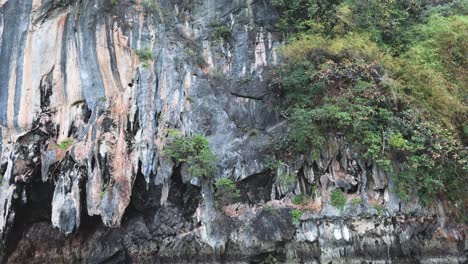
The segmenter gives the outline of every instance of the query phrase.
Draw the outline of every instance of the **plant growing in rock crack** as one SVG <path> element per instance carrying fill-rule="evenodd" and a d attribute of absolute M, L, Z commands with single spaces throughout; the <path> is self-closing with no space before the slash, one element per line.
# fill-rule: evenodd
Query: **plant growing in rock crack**
<path fill-rule="evenodd" d="M 360 205 L 362 201 L 360 197 L 356 197 L 351 199 L 351 204 L 355 206 L 356 206 Z"/>
<path fill-rule="evenodd" d="M 346 203 L 346 198 L 341 190 L 337 189 L 333 189 L 335 190 L 332 190 L 330 198 L 331 204 L 335 207 L 340 208 L 338 209 L 343 210 Z"/>
<path fill-rule="evenodd" d="M 296 179 L 296 176 L 293 174 L 286 173 L 282 173 L 277 176 L 277 181 L 280 185 L 289 186 L 295 183 Z"/>
<path fill-rule="evenodd" d="M 262 209 L 262 211 L 271 215 L 272 214 L 276 214 L 278 211 L 278 209 L 271 205 L 265 205 Z"/>
<path fill-rule="evenodd" d="M 268 155 L 265 159 L 265 166 L 270 169 L 270 170 L 275 171 L 282 165 L 285 164 L 280 160 L 276 159 L 273 155 Z"/>
<path fill-rule="evenodd" d="M 304 197 L 306 196 L 302 194 L 298 194 L 298 195 L 293 196 L 292 200 L 291 200 L 293 204 L 298 205 L 305 205 L 307 202 L 307 197 Z"/>
<path fill-rule="evenodd" d="M 62 141 L 57 144 L 58 148 L 64 150 L 68 149 L 72 144 L 73 146 L 74 140 L 72 139 L 66 139 Z"/>
<path fill-rule="evenodd" d="M 206 179 L 210 180 L 214 177 L 214 173 L 216 169 L 215 165 L 217 158 L 210 148 L 207 138 L 200 134 L 196 134 L 192 136 L 183 136 L 178 130 L 170 129 L 168 133 L 169 140 L 165 148 L 165 153 L 175 160 L 177 162 L 182 163 L 184 162 L 188 164 L 190 173 L 192 177 L 196 177 L 202 179 Z"/>
<path fill-rule="evenodd" d="M 198 54 L 200 55 L 197 55 L 196 60 L 197 65 L 201 67 L 205 67 L 207 64 L 205 59 L 202 55 Z"/>
<path fill-rule="evenodd" d="M 224 206 L 237 202 L 240 197 L 240 192 L 237 187 L 235 182 L 228 178 L 220 178 L 215 181 L 216 192 L 215 190 L 215 198 L 218 203 L 219 206 Z"/>
<path fill-rule="evenodd" d="M 141 2 L 146 11 L 151 13 L 155 13 L 159 11 L 160 9 L 159 2 L 156 0 L 144 0 Z"/>
<path fill-rule="evenodd" d="M 201 53 L 198 50 L 188 47 L 185 49 L 185 53 L 188 58 L 195 62 L 198 66 L 203 67 L 207 64 L 206 63 L 205 59 Z"/>
<path fill-rule="evenodd" d="M 240 84 L 246 84 L 252 81 L 253 81 L 253 76 L 245 76 L 247 77 L 240 78 L 237 82 Z"/>
<path fill-rule="evenodd" d="M 319 190 L 317 185 L 315 184 L 313 184 L 311 188 L 310 196 L 313 198 L 316 198 L 318 196 Z"/>
<path fill-rule="evenodd" d="M 379 217 L 381 217 L 383 214 L 385 207 L 383 205 L 379 204 L 375 204 L 371 206 L 376 210 Z"/>
<path fill-rule="evenodd" d="M 194 57 L 198 55 L 198 53 L 193 49 L 188 47 L 186 48 L 185 49 L 185 54 L 189 57 Z"/>
<path fill-rule="evenodd" d="M 153 59 L 153 54 L 152 50 L 148 47 L 146 47 L 144 48 L 135 50 L 135 53 L 138 57 L 142 63 L 142 67 L 145 68 L 149 68 L 150 66 L 149 62 Z"/>
<path fill-rule="evenodd" d="M 292 222 L 293 225 L 298 225 L 300 222 L 301 216 L 302 218 L 303 212 L 301 210 L 297 209 L 293 209 L 291 212 Z"/>
<path fill-rule="evenodd" d="M 100 192 L 100 198 L 102 199 L 104 197 L 108 190 L 108 183 L 104 183 L 106 184 L 103 184 Z"/>
<path fill-rule="evenodd" d="M 221 24 L 221 23 L 214 21 L 210 23 L 207 26 L 212 28 L 211 37 L 215 42 L 228 41 L 232 36 L 231 30 L 226 26 Z"/>

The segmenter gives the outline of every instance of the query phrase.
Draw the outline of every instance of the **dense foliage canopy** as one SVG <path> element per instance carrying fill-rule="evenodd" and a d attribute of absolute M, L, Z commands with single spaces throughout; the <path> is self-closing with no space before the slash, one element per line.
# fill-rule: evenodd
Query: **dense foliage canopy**
<path fill-rule="evenodd" d="M 426 204 L 437 197 L 444 197 L 455 202 L 466 198 L 468 191 L 468 159 L 467 155 L 468 121 L 467 107 L 468 31 L 468 3 L 464 1 L 445 1 L 441 4 L 420 0 L 274 0 L 273 4 L 280 10 L 281 17 L 277 26 L 287 39 L 282 54 L 285 63 L 273 70 L 271 78 L 273 90 L 281 101 L 278 108 L 291 122 L 291 132 L 278 143 L 281 153 L 311 153 L 316 155 L 328 137 L 340 135 L 346 137 L 365 159 L 375 162 L 394 176 L 395 190 L 404 200 L 416 193 Z"/>

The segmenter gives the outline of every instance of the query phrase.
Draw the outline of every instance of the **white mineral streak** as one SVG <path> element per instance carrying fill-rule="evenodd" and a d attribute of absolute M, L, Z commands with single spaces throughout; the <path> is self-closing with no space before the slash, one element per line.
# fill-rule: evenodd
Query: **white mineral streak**
<path fill-rule="evenodd" d="M 81 205 L 80 196 L 80 190 L 79 183 L 81 176 L 77 170 L 71 170 L 63 173 L 56 184 L 56 185 L 52 201 L 52 210 L 51 221 L 54 227 L 58 228 L 63 232 L 67 234 L 71 233 L 80 226 Z M 71 217 L 73 219 L 67 219 Z"/>
<path fill-rule="evenodd" d="M 268 65 L 267 63 L 267 59 L 265 43 L 265 34 L 263 30 L 263 28 L 261 28 L 257 35 L 255 42 L 255 68 L 258 70 Z"/>
<path fill-rule="evenodd" d="M 16 185 L 10 185 L 9 183 L 11 179 L 14 165 L 14 151 L 12 146 L 4 146 L 4 155 L 2 158 L 2 164 L 3 162 L 3 158 L 7 159 L 7 167 L 2 179 L 0 187 L 0 204 L 3 206 L 0 206 L 0 234 L 4 232 L 11 213 L 15 213 L 10 210 L 12 203 L 13 196 L 16 189 Z"/>

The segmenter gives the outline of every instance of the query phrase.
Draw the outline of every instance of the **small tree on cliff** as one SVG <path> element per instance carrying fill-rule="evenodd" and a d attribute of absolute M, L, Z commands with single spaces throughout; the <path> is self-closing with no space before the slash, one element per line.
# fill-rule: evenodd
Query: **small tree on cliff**
<path fill-rule="evenodd" d="M 168 134 L 169 140 L 165 148 L 165 153 L 180 163 L 185 162 L 188 164 L 191 176 L 206 180 L 211 180 L 213 177 L 216 169 L 215 164 L 217 158 L 210 148 L 207 139 L 203 135 L 197 134 L 190 136 L 185 136 L 181 135 L 180 131 L 174 129 L 170 129 Z"/>
<path fill-rule="evenodd" d="M 236 185 L 236 183 L 232 180 L 228 178 L 220 178 L 216 180 L 215 184 L 214 184 L 216 188 L 215 197 L 217 201 L 219 206 L 225 206 L 234 203 L 238 201 L 240 197 L 240 192 Z"/>
<path fill-rule="evenodd" d="M 235 182 L 227 178 L 223 178 L 217 179 L 214 183 L 216 190 L 214 194 L 212 182 L 216 168 L 215 164 L 217 160 L 217 158 L 210 148 L 208 140 L 203 135 L 197 134 L 190 136 L 182 136 L 179 130 L 170 129 L 168 135 L 169 139 L 164 152 L 176 161 L 180 163 L 186 162 L 189 168 L 189 172 L 191 176 L 201 179 L 202 192 L 203 190 L 207 207 L 214 209 L 215 205 L 213 202 L 213 198 L 217 201 L 217 205 L 221 207 L 237 201 L 240 196 L 240 192 L 237 188 Z"/>

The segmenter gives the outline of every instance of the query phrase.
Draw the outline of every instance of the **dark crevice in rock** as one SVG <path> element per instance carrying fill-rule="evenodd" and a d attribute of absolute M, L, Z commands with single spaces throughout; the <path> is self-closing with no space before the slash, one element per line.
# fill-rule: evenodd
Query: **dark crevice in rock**
<path fill-rule="evenodd" d="M 50 104 L 50 98 L 52 95 L 53 77 L 54 65 L 49 72 L 50 73 L 48 73 L 42 77 L 40 84 L 40 98 L 41 96 L 40 102 L 42 111 L 46 111 L 49 110 Z"/>
<path fill-rule="evenodd" d="M 188 221 L 192 217 L 196 210 L 202 200 L 201 193 L 201 188 L 194 186 L 189 183 L 184 183 L 182 180 L 181 170 L 181 166 L 176 166 L 172 175 L 170 179 L 171 182 L 169 192 L 171 194 L 168 198 L 168 202 L 178 207 L 181 211 L 184 218 Z"/>
<path fill-rule="evenodd" d="M 262 253 L 257 255 L 250 258 L 250 263 L 253 264 L 273 264 L 286 263 L 286 254 L 285 252 L 281 250 L 276 250 L 278 251 L 268 252 Z"/>
<path fill-rule="evenodd" d="M 17 184 L 19 197 L 22 193 L 27 195 L 23 199 L 28 203 L 22 203 L 21 198 L 15 199 L 16 211 L 15 221 L 11 228 L 6 239 L 6 249 L 3 263 L 8 263 L 8 259 L 15 250 L 19 242 L 32 224 L 41 222 L 50 223 L 51 215 L 51 203 L 54 190 L 54 186 L 52 182 L 41 182 L 39 177 L 29 184 Z"/>
<path fill-rule="evenodd" d="M 274 178 L 272 173 L 269 169 L 267 171 L 253 175 L 251 175 L 242 180 L 237 183 L 239 189 L 241 193 L 241 202 L 251 204 L 251 205 L 268 202 L 271 198 L 271 192 Z"/>
<path fill-rule="evenodd" d="M 160 201 L 162 193 L 161 186 L 156 185 L 147 183 L 145 178 L 141 171 L 141 161 L 139 161 L 139 168 L 134 182 L 133 187 L 130 206 L 131 206 L 137 211 L 143 213 L 148 210 L 156 208 L 160 206 Z"/>
<path fill-rule="evenodd" d="M 110 180 L 112 179 L 110 169 L 108 165 L 111 161 L 109 160 L 107 152 L 103 157 L 100 152 L 96 153 L 96 154 L 99 167 L 102 177 L 104 184 L 104 185 L 109 184 Z"/>
<path fill-rule="evenodd" d="M 231 92 L 230 94 L 237 97 L 245 98 L 250 99 L 257 100 L 261 101 L 267 94 L 259 95 L 261 96 L 246 95 L 238 94 L 240 93 Z"/>

